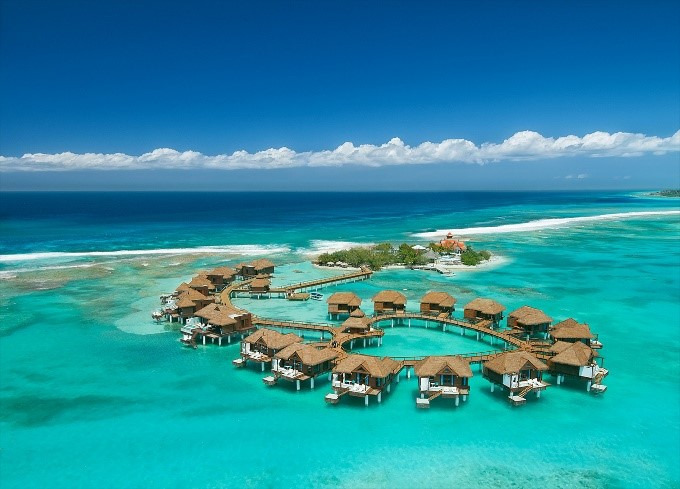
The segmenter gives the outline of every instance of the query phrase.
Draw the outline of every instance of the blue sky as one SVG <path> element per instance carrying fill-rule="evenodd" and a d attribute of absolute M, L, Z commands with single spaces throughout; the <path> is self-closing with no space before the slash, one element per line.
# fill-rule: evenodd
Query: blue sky
<path fill-rule="evenodd" d="M 0 34 L 0 154 L 6 159 L 0 182 L 2 189 L 55 188 L 235 188 L 273 189 L 336 188 L 339 181 L 351 181 L 353 190 L 387 187 L 402 189 L 428 185 L 438 190 L 465 188 L 620 188 L 680 186 L 680 161 L 673 136 L 680 128 L 680 4 L 676 2 L 464 2 L 338 2 L 330 5 L 317 2 L 180 2 L 120 1 L 115 2 L 2 0 Z M 533 131 L 550 140 L 519 154 L 503 150 L 490 156 L 454 151 L 432 161 L 421 152 L 388 158 L 375 152 L 307 167 L 308 154 L 333 150 L 346 142 L 381 146 L 396 137 L 411 147 L 453 139 L 500 145 L 520 131 Z M 29 159 L 31 171 L 22 171 L 25 153 L 122 153 L 134 158 L 159 148 L 173 148 L 187 163 L 178 170 L 177 156 L 164 154 L 142 165 L 136 159 L 125 167 L 101 170 L 102 158 L 59 157 L 43 169 L 43 157 Z M 240 163 L 230 170 L 216 170 L 201 155 L 229 155 L 242 149 L 251 154 L 281 146 L 296 151 L 295 163 L 278 170 L 261 169 L 280 164 L 281 154 L 259 156 L 255 167 Z M 580 137 L 597 132 L 642 134 L 663 142 L 630 137 L 614 143 L 599 140 L 596 151 L 586 144 L 565 152 L 543 147 L 569 134 Z"/>

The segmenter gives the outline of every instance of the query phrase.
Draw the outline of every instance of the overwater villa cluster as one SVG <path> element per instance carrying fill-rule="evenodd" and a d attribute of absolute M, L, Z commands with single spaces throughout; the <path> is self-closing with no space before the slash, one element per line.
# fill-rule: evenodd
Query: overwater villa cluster
<path fill-rule="evenodd" d="M 416 376 L 419 396 L 415 399 L 418 408 L 427 408 L 437 397 L 453 399 L 456 406 L 470 395 L 469 379 L 473 376 L 472 365 L 477 365 L 483 377 L 489 381 L 491 393 L 498 387 L 508 393 L 507 400 L 514 405 L 524 404 L 531 393 L 538 399 L 549 385 L 545 378 L 548 373 L 558 386 L 568 377 L 582 382 L 588 392 L 601 393 L 607 389 L 602 383 L 608 372 L 598 351 L 603 346 L 587 325 L 570 318 L 557 323 L 541 310 L 525 305 L 504 316 L 506 308 L 492 299 L 477 298 L 465 305 L 461 319 L 454 317 L 456 299 L 445 291 L 430 291 L 421 298 L 419 312 L 406 312 L 407 298 L 397 290 L 382 290 L 372 298 L 373 312 L 370 316 L 363 311 L 361 298 L 352 292 L 335 292 L 326 299 L 328 318 L 342 323 L 315 323 L 279 320 L 261 317 L 235 306 L 231 300 L 237 296 L 285 298 L 292 301 L 323 298 L 318 290 L 327 286 L 369 279 L 374 272 L 366 268 L 343 275 L 278 287 L 270 286 L 275 264 L 267 260 L 258 260 L 231 268 L 221 267 L 199 274 L 189 282 L 181 284 L 173 293 L 161 296 L 162 309 L 153 313 L 154 319 L 181 322 L 182 343 L 195 348 L 209 341 L 220 345 L 240 340 L 240 356 L 232 361 L 237 368 L 253 364 L 266 374 L 262 382 L 272 387 L 281 380 L 294 383 L 298 391 L 304 381 L 314 388 L 316 379 L 327 376 L 333 391 L 325 396 L 326 403 L 337 404 L 342 396 L 360 397 L 367 406 L 371 397 L 380 402 L 403 377 Z M 477 340 L 487 339 L 495 349 L 476 353 L 435 356 L 395 357 L 351 353 L 354 346 L 381 345 L 385 327 L 413 326 L 440 328 L 444 332 L 476 335 Z M 305 341 L 304 334 L 318 332 L 313 341 Z"/>

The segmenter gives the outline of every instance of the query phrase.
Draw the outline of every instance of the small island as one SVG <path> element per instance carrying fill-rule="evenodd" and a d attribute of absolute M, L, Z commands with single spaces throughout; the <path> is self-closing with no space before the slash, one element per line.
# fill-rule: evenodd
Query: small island
<path fill-rule="evenodd" d="M 391 243 L 382 243 L 375 245 L 363 247 L 359 246 L 319 255 L 315 261 L 316 265 L 335 267 L 359 267 L 366 266 L 374 270 L 379 270 L 385 267 L 396 266 L 437 270 L 445 274 L 445 269 L 458 265 L 473 267 L 491 259 L 491 252 L 484 250 L 477 251 L 460 240 L 455 239 L 450 232 L 446 238 L 438 242 L 431 242 L 427 246 L 402 244 L 395 248 Z"/>
<path fill-rule="evenodd" d="M 668 190 L 664 190 L 653 192 L 647 195 L 658 197 L 661 197 L 680 198 L 680 189 L 666 189 Z"/>

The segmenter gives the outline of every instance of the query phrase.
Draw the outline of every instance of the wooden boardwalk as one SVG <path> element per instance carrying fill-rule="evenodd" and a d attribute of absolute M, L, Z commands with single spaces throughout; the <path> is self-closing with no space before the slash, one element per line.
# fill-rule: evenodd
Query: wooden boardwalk
<path fill-rule="evenodd" d="M 354 282 L 368 279 L 372 276 L 373 271 L 367 268 L 363 268 L 358 271 L 353 271 L 346 274 L 324 278 L 277 287 L 270 288 L 268 292 L 261 294 L 264 295 L 277 294 L 284 297 L 298 292 L 318 290 L 326 286 Z M 231 287 L 230 294 L 242 293 L 246 293 L 250 292 L 246 286 L 248 281 L 237 283 L 235 287 Z"/>
<path fill-rule="evenodd" d="M 470 330 L 497 338 L 516 347 L 526 347 L 529 343 L 507 333 L 502 331 L 495 330 L 490 327 L 492 321 L 484 320 L 473 322 L 452 318 L 443 318 L 436 316 L 430 316 L 417 313 L 407 313 L 403 314 L 384 314 L 375 316 L 371 318 L 371 326 L 383 321 L 414 320 L 426 321 Z"/>
<path fill-rule="evenodd" d="M 405 313 L 401 314 L 382 314 L 370 318 L 371 329 L 364 333 L 346 333 L 340 325 L 325 323 L 317 323 L 271 319 L 253 315 L 252 320 L 254 326 L 317 332 L 330 335 L 328 340 L 315 341 L 313 346 L 331 348 L 338 352 L 340 360 L 349 354 L 344 346 L 353 341 L 369 338 L 381 338 L 385 332 L 378 324 L 387 321 L 402 325 L 406 321 L 414 320 L 432 322 L 445 327 L 453 327 L 473 331 L 481 335 L 487 335 L 502 341 L 513 349 L 524 349 L 532 352 L 543 360 L 552 355 L 544 350 L 544 345 L 535 341 L 525 341 L 504 331 L 494 330 L 488 320 L 471 321 L 459 319 L 425 315 L 418 313 Z M 275 293 L 294 293 L 298 291 L 314 289 L 333 284 L 344 283 L 370 278 L 373 273 L 370 269 L 364 269 L 337 276 L 283 286 L 272 290 Z M 240 310 L 244 310 L 233 305 L 231 299 L 235 293 L 248 291 L 247 286 L 251 279 L 232 283 L 219 294 L 220 302 Z M 499 349 L 472 353 L 456 354 L 467 359 L 471 363 L 483 363 L 502 353 L 506 349 Z M 417 361 L 421 360 L 426 356 L 416 356 L 412 357 L 390 357 L 400 363 L 394 374 L 398 373 L 405 368 L 413 368 Z"/>
<path fill-rule="evenodd" d="M 365 267 L 360 270 L 341 275 L 293 284 L 282 287 L 282 289 L 291 293 L 301 291 L 317 290 L 325 286 L 359 281 L 368 279 L 372 276 L 373 271 Z"/>

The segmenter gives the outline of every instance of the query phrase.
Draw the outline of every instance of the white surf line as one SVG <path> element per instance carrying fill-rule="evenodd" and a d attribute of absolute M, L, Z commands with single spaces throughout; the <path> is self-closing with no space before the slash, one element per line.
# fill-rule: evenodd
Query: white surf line
<path fill-rule="evenodd" d="M 325 240 L 310 240 L 310 248 L 298 248 L 296 252 L 303 255 L 309 256 L 318 255 L 324 253 L 330 253 L 356 247 L 361 247 L 366 248 L 374 245 L 376 243 L 368 242 L 338 241 Z"/>
<path fill-rule="evenodd" d="M 0 255 L 0 262 L 9 262 L 40 260 L 64 258 L 100 257 L 123 256 L 171 255 L 207 254 L 230 253 L 244 255 L 258 255 L 272 253 L 283 253 L 291 251 L 289 247 L 281 245 L 233 245 L 229 246 L 202 246 L 191 248 L 170 248 L 139 250 L 123 250 L 101 251 L 79 252 L 40 252 L 30 253 L 8 254 Z"/>
<path fill-rule="evenodd" d="M 680 215 L 680 210 L 671 210 L 669 211 L 643 211 L 620 213 L 605 214 L 590 216 L 581 216 L 565 218 L 557 218 L 541 219 L 522 223 L 493 226 L 474 227 L 454 229 L 443 229 L 430 232 L 414 233 L 413 236 L 425 238 L 439 237 L 449 232 L 458 235 L 472 235 L 495 234 L 534 231 L 544 229 L 551 229 L 565 227 L 573 224 L 612 220 L 659 216 Z"/>

